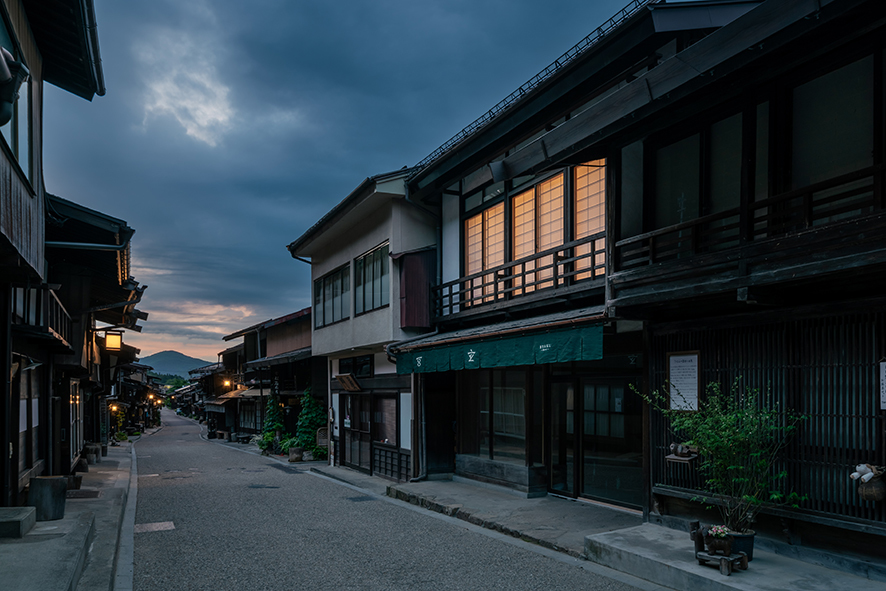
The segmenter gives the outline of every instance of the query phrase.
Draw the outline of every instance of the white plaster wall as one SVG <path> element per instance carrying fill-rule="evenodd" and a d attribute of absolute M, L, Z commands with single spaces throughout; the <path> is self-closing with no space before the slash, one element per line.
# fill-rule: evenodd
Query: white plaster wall
<path fill-rule="evenodd" d="M 396 374 L 396 365 L 388 361 L 386 353 L 382 351 L 374 355 L 375 374 L 377 375 Z"/>
<path fill-rule="evenodd" d="M 354 269 L 353 260 L 390 239 L 391 233 L 391 203 L 387 200 L 358 226 L 352 226 L 341 231 L 338 227 L 329 231 L 325 241 L 327 246 L 312 256 L 312 291 L 313 281 L 346 264 L 350 264 L 349 319 L 335 324 L 313 329 L 312 340 L 312 351 L 314 355 L 328 355 L 393 340 L 392 306 L 354 316 Z M 390 297 L 392 302 L 399 301 L 394 296 L 395 283 L 393 273 L 389 285 L 391 290 Z"/>
<path fill-rule="evenodd" d="M 312 340 L 313 354 L 343 357 L 366 353 L 355 349 L 373 347 L 405 339 L 413 335 L 400 329 L 399 278 L 399 266 L 396 261 L 390 259 L 389 306 L 356 316 L 354 312 L 354 260 L 387 240 L 390 244 L 389 250 L 392 254 L 430 246 L 435 243 L 436 221 L 401 198 L 392 195 L 382 196 L 375 194 L 372 199 L 373 209 L 364 213 L 359 224 L 338 226 L 327 231 L 312 253 L 312 295 L 313 281 L 346 264 L 350 263 L 350 319 L 335 324 L 313 329 Z"/>
<path fill-rule="evenodd" d="M 443 272 L 442 279 L 444 283 L 458 279 L 460 275 L 460 251 L 461 229 L 459 197 L 452 195 L 444 195 L 442 205 L 443 226 L 442 231 L 442 246 Z"/>

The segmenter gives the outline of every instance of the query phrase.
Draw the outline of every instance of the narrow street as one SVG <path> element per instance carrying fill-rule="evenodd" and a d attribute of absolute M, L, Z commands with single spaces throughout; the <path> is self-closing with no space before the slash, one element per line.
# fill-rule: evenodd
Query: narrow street
<path fill-rule="evenodd" d="M 499 535 L 478 531 L 472 526 L 420 511 L 406 504 L 375 496 L 271 459 L 249 454 L 200 438 L 200 425 L 164 410 L 162 430 L 141 439 L 136 446 L 139 476 L 134 559 L 134 589 L 138 591 L 172 590 L 397 589 L 585 589 L 628 590 L 634 588 L 583 569 L 583 562 L 563 556 L 552 558 L 529 545 L 501 540 Z"/>

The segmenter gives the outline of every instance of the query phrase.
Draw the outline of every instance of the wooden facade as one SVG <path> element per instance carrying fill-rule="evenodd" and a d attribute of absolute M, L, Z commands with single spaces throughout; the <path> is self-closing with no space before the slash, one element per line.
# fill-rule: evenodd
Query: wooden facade
<path fill-rule="evenodd" d="M 283 421 L 286 432 L 295 434 L 300 407 L 300 397 L 310 389 L 311 395 L 325 403 L 327 392 L 325 358 L 311 355 L 311 308 L 306 308 L 300 311 L 254 325 L 226 336 L 225 340 L 243 339 L 241 343 L 219 353 L 221 364 L 204 372 L 192 372 L 200 375 L 205 405 L 205 418 L 212 418 L 220 431 L 254 434 L 262 432 L 268 397 L 276 392 L 284 408 Z"/>
<path fill-rule="evenodd" d="M 633 3 L 607 31 L 557 63 L 543 79 L 425 160 L 408 179 L 412 197 L 442 213 L 444 227 L 443 260 L 458 258 L 431 294 L 437 336 L 393 346 L 413 360 L 422 350 L 439 359 L 444 343 L 478 343 L 551 329 L 541 318 L 601 305 L 605 335 L 635 335 L 605 340 L 602 360 L 592 368 L 538 364 L 540 400 L 527 396 L 526 429 L 543 438 L 541 452 L 527 446 L 523 472 L 538 469 L 528 457 L 537 452 L 550 492 L 560 494 L 554 483 L 558 454 L 579 452 L 556 437 L 561 401 L 567 416 L 583 407 L 560 396 L 571 385 L 584 388 L 580 371 L 598 372 L 596 385 L 629 373 L 645 391 L 662 388 L 668 375 L 668 354 L 691 351 L 698 355 L 700 383 L 741 383 L 771 393 L 773 401 L 808 416 L 784 458 L 788 488 L 807 497 L 798 509 L 773 508 L 760 519 L 760 532 L 812 545 L 850 544 L 851 535 L 885 535 L 883 504 L 861 499 L 848 475 L 857 463 L 883 464 L 886 458 L 879 363 L 886 358 L 883 291 L 886 266 L 886 195 L 882 192 L 886 165 L 886 11 L 880 3 L 864 0 L 705 2 L 720 21 L 701 26 L 693 3 Z M 691 516 L 701 509 L 689 501 L 704 491 L 692 465 L 666 463 L 663 456 L 674 437 L 660 415 L 643 409 L 642 420 L 643 510 L 650 519 Z M 522 253 L 517 196 L 559 174 L 565 175 L 562 235 L 554 245 Z M 472 371 L 460 368 L 435 375 L 416 404 L 464 427 L 471 414 L 484 417 Z M 598 234 L 578 237 L 574 170 L 594 161 L 605 165 L 605 225 Z M 426 470 L 459 472 L 459 454 L 475 455 L 465 434 L 458 433 L 455 457 L 429 442 Z M 474 475 L 508 484 L 502 465 Z M 856 546 L 880 547 L 877 538 L 864 538 Z M 568 460 L 563 470 L 582 469 L 582 460 Z M 426 431 L 445 434 L 445 425 L 430 425 Z M 579 435 L 578 426 L 561 432 L 566 438 Z M 583 411 L 600 414 L 586 397 Z"/>
<path fill-rule="evenodd" d="M 144 290 L 123 289 L 124 281 L 135 286 L 121 257 L 132 233 L 104 243 L 112 250 L 109 261 L 97 255 L 83 265 L 92 284 L 81 290 L 73 289 L 68 276 L 83 277 L 82 268 L 65 267 L 63 253 L 47 248 L 51 226 L 49 199 L 43 184 L 43 83 L 51 83 L 89 100 L 104 91 L 92 0 L 55 0 L 47 3 L 28 0 L 4 0 L 0 5 L 1 43 L 17 62 L 13 69 L 30 74 L 20 87 L 10 120 L 0 127 L 0 316 L 0 372 L 11 378 L 0 382 L 0 446 L 12 452 L 0 454 L 0 506 L 15 506 L 25 502 L 30 478 L 42 474 L 68 474 L 78 462 L 84 441 L 107 443 L 106 408 L 99 403 L 111 394 L 107 360 L 101 356 L 95 321 L 119 321 L 134 329 L 136 320 L 147 318 L 133 309 L 139 297 L 132 297 L 132 305 L 108 313 L 104 306 Z M 101 242 L 107 237 L 89 221 L 101 216 L 125 227 L 126 223 L 72 204 L 82 216 L 74 226 L 82 222 L 73 241 Z M 58 286 L 67 282 L 69 290 L 60 290 Z"/>

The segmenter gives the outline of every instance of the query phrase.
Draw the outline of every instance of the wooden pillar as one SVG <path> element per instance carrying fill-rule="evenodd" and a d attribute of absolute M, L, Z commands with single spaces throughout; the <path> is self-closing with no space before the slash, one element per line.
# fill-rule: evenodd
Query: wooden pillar
<path fill-rule="evenodd" d="M 0 505 L 5 507 L 12 506 L 12 483 L 13 475 L 17 475 L 17 468 L 13 466 L 10 454 L 12 444 L 13 430 L 12 419 L 11 380 L 10 376 L 12 359 L 11 318 L 11 295 L 12 285 L 3 282 L 0 286 L 0 340 L 0 410 L 0 418 L 0 466 Z"/>

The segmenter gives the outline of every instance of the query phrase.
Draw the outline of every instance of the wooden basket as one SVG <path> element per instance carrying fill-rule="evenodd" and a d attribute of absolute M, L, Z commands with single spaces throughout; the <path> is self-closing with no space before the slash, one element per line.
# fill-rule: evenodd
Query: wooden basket
<path fill-rule="evenodd" d="M 862 482 L 858 488 L 858 494 L 863 500 L 870 501 L 880 501 L 886 498 L 886 485 L 881 478 L 874 478 L 867 482 Z"/>

